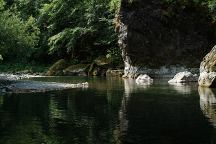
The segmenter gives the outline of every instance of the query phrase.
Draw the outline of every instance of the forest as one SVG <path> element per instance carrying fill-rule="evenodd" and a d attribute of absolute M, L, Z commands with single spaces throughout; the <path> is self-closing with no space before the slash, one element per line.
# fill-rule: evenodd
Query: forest
<path fill-rule="evenodd" d="M 114 23 L 113 21 L 119 5 L 119 1 L 117 0 L 61 0 L 0 0 L 0 44 L 1 63 L 12 63 L 24 65 L 26 64 L 37 65 L 42 65 L 51 64 L 57 60 L 63 58 L 69 61 L 73 64 L 90 62 L 100 55 L 105 55 L 109 57 L 116 57 L 119 53 L 117 42 L 117 35 L 114 30 Z"/>

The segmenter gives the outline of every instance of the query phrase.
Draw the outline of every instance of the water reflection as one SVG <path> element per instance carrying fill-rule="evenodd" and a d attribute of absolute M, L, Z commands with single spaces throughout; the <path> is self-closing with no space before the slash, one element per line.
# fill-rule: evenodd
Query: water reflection
<path fill-rule="evenodd" d="M 212 98 L 201 100 L 199 105 L 199 97 L 197 91 L 197 87 L 190 86 L 190 92 L 186 97 L 182 92 L 178 92 L 174 87 L 167 84 L 167 81 L 159 81 L 148 87 L 141 87 L 135 83 L 135 80 L 127 79 L 128 80 L 115 79 L 92 78 L 85 80 L 90 83 L 89 89 L 78 89 L 54 92 L 31 94 L 15 94 L 0 96 L 0 144 L 91 144 L 180 144 L 210 144 L 216 142 L 214 138 L 215 136 L 214 130 L 200 110 L 203 104 L 208 105 L 204 101 L 209 101 L 213 104 L 215 100 Z M 210 95 L 205 89 L 205 92 L 201 91 L 202 95 Z M 182 91 L 187 91 L 184 87 Z"/>
<path fill-rule="evenodd" d="M 103 81 L 105 86 L 101 89 L 89 88 L 91 89 L 79 89 L 63 91 L 32 94 L 17 94 L 7 95 L 0 97 L 0 144 L 40 144 L 42 143 L 47 144 L 70 144 L 74 143 L 81 144 L 101 144 L 105 143 L 109 144 L 114 143 L 119 144 L 118 112 L 123 91 L 117 92 L 113 86 L 111 81 Z M 114 82 L 118 84 L 117 81 Z"/>
<path fill-rule="evenodd" d="M 169 83 L 169 85 L 171 85 L 175 91 L 176 90 L 178 93 L 183 94 L 191 94 L 192 90 L 192 86 L 188 84 L 180 83 Z"/>
<path fill-rule="evenodd" d="M 121 137 L 122 141 L 125 141 L 125 136 L 127 135 L 129 126 L 128 112 L 128 104 L 130 101 L 132 94 L 143 90 L 147 90 L 146 89 L 151 87 L 151 85 L 138 85 L 134 79 L 123 79 L 124 85 L 124 93 L 123 97 L 121 101 L 121 106 L 119 112 L 119 123 L 120 123 L 119 129 L 120 139 Z"/>
<path fill-rule="evenodd" d="M 210 144 L 211 142 L 215 143 L 214 136 L 214 132 L 212 126 L 208 125 L 208 121 L 204 119 L 198 103 L 197 102 L 199 99 L 196 84 L 188 85 L 169 85 L 158 80 L 151 86 L 142 88 L 135 84 L 133 80 L 127 79 L 129 80 L 124 80 L 124 95 L 121 104 L 120 112 L 119 112 L 121 140 L 123 144 L 139 144 L 143 143 L 162 144 L 160 143 L 169 144 Z"/>
<path fill-rule="evenodd" d="M 198 87 L 198 91 L 200 96 L 200 107 L 204 115 L 208 118 L 209 118 L 210 122 L 214 125 L 215 128 L 216 126 L 216 98 L 214 93 L 212 89 L 203 87 Z"/>
<path fill-rule="evenodd" d="M 133 79 L 123 79 L 124 83 L 124 89 L 125 95 L 126 97 L 130 97 L 130 94 L 137 91 L 146 89 L 151 87 L 151 85 L 139 85 L 135 83 L 137 82 Z"/>

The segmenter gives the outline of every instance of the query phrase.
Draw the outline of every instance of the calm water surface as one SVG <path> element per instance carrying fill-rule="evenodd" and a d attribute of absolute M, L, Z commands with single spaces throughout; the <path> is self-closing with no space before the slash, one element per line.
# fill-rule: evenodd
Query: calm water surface
<path fill-rule="evenodd" d="M 195 84 L 187 85 L 168 85 L 166 80 L 160 79 L 156 80 L 152 86 L 145 87 L 136 85 L 133 80 L 112 79 L 100 78 L 72 77 L 55 77 L 51 78 L 34 78 L 34 80 L 43 81 L 69 82 L 73 83 L 89 81 L 90 87 L 85 89 L 76 89 L 70 90 L 49 92 L 45 93 L 23 94 L 0 94 L 0 144 L 216 144 L 216 89 L 200 88 Z"/>

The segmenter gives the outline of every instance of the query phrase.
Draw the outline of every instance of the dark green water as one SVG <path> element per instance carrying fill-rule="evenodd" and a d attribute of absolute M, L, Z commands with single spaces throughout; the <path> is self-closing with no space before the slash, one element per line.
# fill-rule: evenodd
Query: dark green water
<path fill-rule="evenodd" d="M 9 94 L 0 96 L 0 144 L 212 144 L 216 143 L 216 101 L 215 96 L 216 92 L 214 89 L 198 88 L 196 84 L 181 86 L 176 86 L 168 85 L 166 80 L 155 80 L 154 85 L 147 87 L 141 87 L 136 85 L 134 81 L 118 79 L 95 78 L 75 77 L 57 77 L 53 78 L 36 78 L 33 80 L 48 81 L 69 82 L 73 83 L 89 81 L 90 87 L 86 89 L 75 89 L 71 90 L 29 94 Z"/>

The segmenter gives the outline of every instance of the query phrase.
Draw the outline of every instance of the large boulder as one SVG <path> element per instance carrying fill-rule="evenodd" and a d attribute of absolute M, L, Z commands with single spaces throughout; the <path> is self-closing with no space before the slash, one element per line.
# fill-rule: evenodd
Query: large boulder
<path fill-rule="evenodd" d="M 50 67 L 48 71 L 47 71 L 45 75 L 48 76 L 59 76 L 63 75 L 63 71 L 68 65 L 67 61 L 65 59 L 61 59 L 59 60 Z"/>
<path fill-rule="evenodd" d="M 64 75 L 71 76 L 87 76 L 87 72 L 89 67 L 89 64 L 78 64 L 76 65 L 72 65 L 63 70 Z"/>
<path fill-rule="evenodd" d="M 112 59 L 110 58 L 105 57 L 107 56 L 102 56 L 98 57 L 98 58 L 94 60 L 94 63 L 98 66 L 108 66 L 112 63 Z"/>
<path fill-rule="evenodd" d="M 136 83 L 139 85 L 149 85 L 153 83 L 153 79 L 149 76 L 145 74 L 143 75 L 139 75 L 136 80 Z"/>
<path fill-rule="evenodd" d="M 116 30 L 119 34 L 119 44 L 125 65 L 125 73 L 124 77 L 135 77 L 137 73 L 142 73 L 142 68 L 148 67 L 153 68 L 157 68 L 164 66 L 179 65 L 189 67 L 196 67 L 200 63 L 200 59 L 209 51 L 209 46 L 216 42 L 215 35 L 215 24 L 209 14 L 207 6 L 199 2 L 178 1 L 158 0 L 121 0 L 121 5 L 119 13 L 116 18 Z"/>
<path fill-rule="evenodd" d="M 207 87 L 216 87 L 216 79 L 215 81 L 216 75 L 216 46 L 214 46 L 212 50 L 206 55 L 200 65 L 200 74 L 198 82 L 200 86 Z"/>
<path fill-rule="evenodd" d="M 93 61 L 93 62 L 90 66 L 88 73 L 89 76 L 106 76 L 106 73 L 109 68 L 112 67 L 112 62 L 113 62 L 111 58 L 107 58 L 106 56 L 101 56 L 99 57 Z"/>
<path fill-rule="evenodd" d="M 196 74 L 194 76 L 191 72 L 185 71 L 184 72 L 180 72 L 175 75 L 173 79 L 169 80 L 168 83 L 182 83 L 193 82 L 197 82 L 198 78 Z"/>

